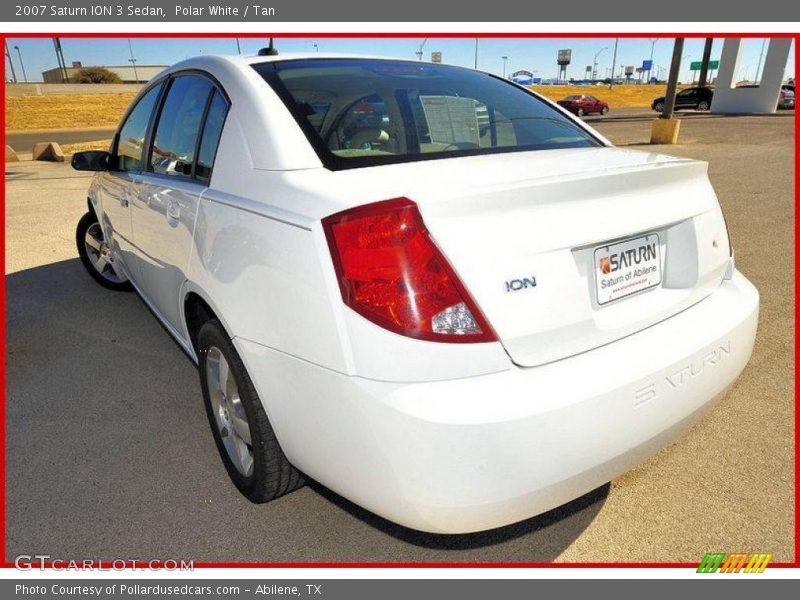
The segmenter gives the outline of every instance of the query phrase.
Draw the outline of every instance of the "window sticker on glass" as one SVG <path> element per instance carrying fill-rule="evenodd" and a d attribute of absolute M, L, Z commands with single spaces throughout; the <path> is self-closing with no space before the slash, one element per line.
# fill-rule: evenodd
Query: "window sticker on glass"
<path fill-rule="evenodd" d="M 419 99 L 422 106 L 429 129 L 431 141 L 435 143 L 456 144 L 469 144 L 479 147 L 480 139 L 475 99 L 469 98 L 439 95 L 433 96 L 428 95 L 424 96 L 420 95 Z"/>

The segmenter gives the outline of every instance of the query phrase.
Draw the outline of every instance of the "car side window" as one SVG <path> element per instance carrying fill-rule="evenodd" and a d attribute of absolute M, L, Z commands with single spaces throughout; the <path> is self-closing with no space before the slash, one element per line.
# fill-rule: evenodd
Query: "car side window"
<path fill-rule="evenodd" d="M 197 179 L 207 183 L 209 182 L 222 130 L 229 106 L 219 91 L 215 91 L 214 96 L 209 107 L 202 135 L 195 173 Z"/>
<path fill-rule="evenodd" d="M 117 170 L 124 171 L 142 171 L 142 158 L 145 140 L 150 120 L 158 99 L 163 83 L 155 86 L 144 95 L 130 113 L 120 131 L 116 152 L 117 158 Z"/>
<path fill-rule="evenodd" d="M 191 178 L 193 164 L 195 160 L 195 151 L 209 94 L 213 91 L 213 85 L 207 78 L 195 75 L 180 75 L 172 80 L 158 119 L 148 170 L 155 173 L 178 177 Z"/>
<path fill-rule="evenodd" d="M 678 93 L 677 96 L 683 98 L 689 98 L 694 96 L 695 94 L 695 90 L 691 89 L 687 89 L 689 90 L 685 90 Z"/>

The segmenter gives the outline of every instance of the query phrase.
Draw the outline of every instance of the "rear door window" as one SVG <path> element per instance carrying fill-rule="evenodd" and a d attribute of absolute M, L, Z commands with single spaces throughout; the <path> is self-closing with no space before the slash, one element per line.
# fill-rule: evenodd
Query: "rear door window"
<path fill-rule="evenodd" d="M 180 75 L 172 80 L 158 120 L 150 158 L 149 171 L 159 174 L 188 178 L 192 177 L 197 143 L 205 111 L 213 86 L 210 80 L 198 75 Z"/>

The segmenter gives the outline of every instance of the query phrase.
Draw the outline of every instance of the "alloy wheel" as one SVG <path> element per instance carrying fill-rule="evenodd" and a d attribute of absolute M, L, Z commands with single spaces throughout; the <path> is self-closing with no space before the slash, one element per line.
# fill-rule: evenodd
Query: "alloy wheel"
<path fill-rule="evenodd" d="M 252 474 L 254 465 L 253 452 L 249 423 L 239 393 L 235 379 L 228 362 L 219 348 L 212 346 L 207 350 L 206 365 L 206 373 L 209 395 L 215 422 L 228 457 L 241 475 L 248 477 Z"/>

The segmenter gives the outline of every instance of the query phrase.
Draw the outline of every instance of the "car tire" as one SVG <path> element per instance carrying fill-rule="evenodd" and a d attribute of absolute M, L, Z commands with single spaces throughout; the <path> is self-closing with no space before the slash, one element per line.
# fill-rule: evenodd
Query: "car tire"
<path fill-rule="evenodd" d="M 697 110 L 702 111 L 708 111 L 710 108 L 710 104 L 706 101 L 700 101 L 697 106 Z"/>
<path fill-rule="evenodd" d="M 583 117 L 585 114 L 585 112 L 583 108 L 579 107 L 576 112 L 576 115 L 579 117 Z"/>
<path fill-rule="evenodd" d="M 601 115 L 605 115 L 609 112 L 609 108 L 607 107 L 602 107 L 600 113 Z"/>
<path fill-rule="evenodd" d="M 96 216 L 93 212 L 87 212 L 79 221 L 76 228 L 76 243 L 79 256 L 81 262 L 91 277 L 102 286 L 108 289 L 116 291 L 129 291 L 133 289 L 130 282 L 113 268 L 113 260 L 110 253 L 105 236 Z"/>
<path fill-rule="evenodd" d="M 305 485 L 304 476 L 291 465 L 281 448 L 260 399 L 240 357 L 220 322 L 214 319 L 203 324 L 197 335 L 197 349 L 201 387 L 207 415 L 220 456 L 233 483 L 245 497 L 254 503 L 266 503 Z"/>
<path fill-rule="evenodd" d="M 654 105 L 653 109 L 654 107 L 655 112 L 659 113 L 663 113 L 664 109 L 665 106 L 663 102 L 658 102 Z"/>

